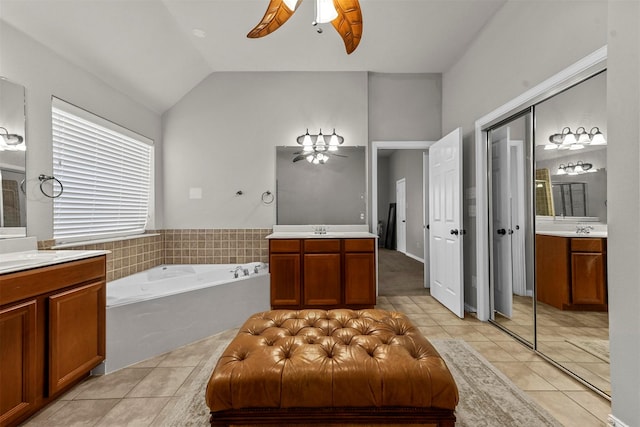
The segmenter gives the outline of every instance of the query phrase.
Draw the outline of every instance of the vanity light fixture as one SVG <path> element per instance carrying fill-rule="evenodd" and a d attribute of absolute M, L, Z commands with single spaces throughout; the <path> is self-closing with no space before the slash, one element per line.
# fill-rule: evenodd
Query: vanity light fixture
<path fill-rule="evenodd" d="M 607 143 L 605 137 L 600 131 L 598 127 L 593 127 L 588 133 L 585 127 L 581 127 L 577 128 L 574 134 L 569 127 L 564 127 L 560 133 L 552 134 L 549 138 L 549 143 L 544 144 L 544 150 L 551 150 L 557 149 L 564 150 L 577 150 L 585 148 L 586 145 L 606 145 Z"/>
<path fill-rule="evenodd" d="M 341 156 L 335 152 L 338 151 L 338 147 L 344 142 L 344 138 L 336 133 L 335 129 L 333 129 L 333 133 L 329 135 L 323 134 L 321 128 L 318 134 L 309 134 L 308 128 L 305 133 L 296 138 L 297 143 L 302 146 L 302 152 L 295 153 L 296 155 L 293 160 L 295 162 L 304 159 L 313 164 L 325 164 L 329 159 L 329 155 L 334 155 Z"/>
<path fill-rule="evenodd" d="M 21 135 L 9 133 L 7 129 L 3 127 L 0 127 L 0 136 L 2 137 L 0 140 L 0 151 L 26 151 L 26 145 L 23 143 L 24 139 Z"/>
<path fill-rule="evenodd" d="M 556 175 L 577 175 L 579 174 L 596 172 L 596 170 L 591 163 L 586 163 L 582 161 L 578 161 L 574 165 L 571 161 L 567 165 L 563 164 L 560 164 L 556 173 Z"/>

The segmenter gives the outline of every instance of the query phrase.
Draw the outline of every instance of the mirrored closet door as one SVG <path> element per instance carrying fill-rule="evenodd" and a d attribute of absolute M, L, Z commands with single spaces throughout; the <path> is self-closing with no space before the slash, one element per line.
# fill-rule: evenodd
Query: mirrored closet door
<path fill-rule="evenodd" d="M 490 283 L 491 321 L 603 395 L 610 395 L 608 323 L 606 163 L 606 71 L 601 71 L 571 86 L 555 92 L 486 129 L 488 145 L 488 178 L 490 217 Z"/>

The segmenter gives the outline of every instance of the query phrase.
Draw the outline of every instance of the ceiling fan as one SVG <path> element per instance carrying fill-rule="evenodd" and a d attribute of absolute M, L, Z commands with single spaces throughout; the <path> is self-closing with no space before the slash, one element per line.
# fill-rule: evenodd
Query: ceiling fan
<path fill-rule="evenodd" d="M 363 28 L 361 11 L 358 0 L 314 0 L 316 8 L 315 19 L 312 23 L 315 27 L 319 24 L 331 22 L 344 41 L 347 54 L 351 54 L 358 46 L 360 42 Z M 293 15 L 303 0 L 270 0 L 269 5 L 261 21 L 247 34 L 247 38 L 258 38 L 263 37 L 275 31 Z M 318 27 L 318 33 L 322 33 L 322 29 Z"/>
<path fill-rule="evenodd" d="M 348 156 L 335 153 L 324 150 L 314 149 L 310 151 L 299 151 L 294 153 L 295 157 L 293 159 L 293 163 L 297 162 L 301 160 L 306 160 L 310 163 L 317 164 L 324 164 L 329 160 L 329 156 L 334 156 L 346 158 Z"/>

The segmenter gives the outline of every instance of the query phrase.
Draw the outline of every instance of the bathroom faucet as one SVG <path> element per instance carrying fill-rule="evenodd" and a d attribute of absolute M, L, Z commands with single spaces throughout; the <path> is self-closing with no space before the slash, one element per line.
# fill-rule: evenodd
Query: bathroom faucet
<path fill-rule="evenodd" d="M 594 227 L 589 225 L 587 226 L 576 225 L 576 233 L 579 234 L 589 234 L 592 229 L 593 231 Z"/>
<path fill-rule="evenodd" d="M 314 227 L 314 234 L 325 234 L 327 233 L 326 226 L 318 226 Z"/>
<path fill-rule="evenodd" d="M 254 267 L 254 273 L 257 274 L 259 273 L 259 270 L 266 267 L 265 263 L 260 263 Z"/>

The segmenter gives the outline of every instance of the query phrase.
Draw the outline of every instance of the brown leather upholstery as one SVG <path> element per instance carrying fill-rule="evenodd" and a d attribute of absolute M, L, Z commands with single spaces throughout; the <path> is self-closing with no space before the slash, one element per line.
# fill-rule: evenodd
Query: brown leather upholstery
<path fill-rule="evenodd" d="M 457 387 L 445 363 L 434 348 L 406 316 L 400 313 L 374 309 L 360 310 L 337 309 L 333 310 L 274 310 L 256 314 L 247 320 L 219 360 L 209 381 L 206 393 L 206 401 L 212 412 L 246 408 L 404 407 L 440 408 L 453 410 L 458 402 Z"/>

